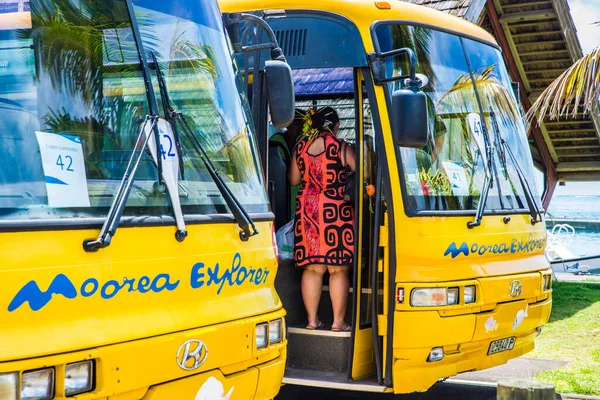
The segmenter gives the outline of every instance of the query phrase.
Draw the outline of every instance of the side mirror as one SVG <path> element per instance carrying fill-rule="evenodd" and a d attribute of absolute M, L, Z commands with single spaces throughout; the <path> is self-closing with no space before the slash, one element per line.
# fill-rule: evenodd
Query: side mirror
<path fill-rule="evenodd" d="M 392 95 L 392 108 L 390 111 L 390 118 L 392 133 L 395 144 L 402 147 L 421 148 L 427 144 L 429 138 L 428 129 L 428 111 L 426 94 L 419 90 L 420 81 L 417 80 L 414 84 L 412 83 L 406 88 L 394 91 Z"/>
<path fill-rule="evenodd" d="M 294 119 L 295 107 L 295 98 L 293 81 L 291 68 L 286 62 L 275 60 L 269 60 L 265 62 L 265 75 L 271 120 L 272 125 L 277 129 L 282 129 L 290 125 Z"/>

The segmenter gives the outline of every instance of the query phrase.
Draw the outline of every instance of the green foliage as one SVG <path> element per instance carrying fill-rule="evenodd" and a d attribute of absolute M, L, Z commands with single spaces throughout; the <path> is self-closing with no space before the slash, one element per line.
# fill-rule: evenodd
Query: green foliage
<path fill-rule="evenodd" d="M 593 395 L 600 395 L 600 284 L 594 284 L 559 282 L 555 282 L 553 289 L 553 307 L 550 321 L 543 329 L 542 335 L 536 340 L 536 349 L 528 356 L 545 359 L 564 360 L 570 363 L 561 369 L 541 373 L 535 378 L 555 384 L 557 392 Z"/>
<path fill-rule="evenodd" d="M 600 69 L 597 62 L 600 58 L 600 46 L 574 63 L 571 67 L 566 70 L 547 87 L 538 98 L 527 113 L 527 119 L 532 122 L 535 118 L 540 124 L 547 115 L 552 120 L 557 120 L 561 117 L 569 117 L 574 119 L 582 107 L 585 115 L 597 108 L 600 95 Z"/>
<path fill-rule="evenodd" d="M 452 196 L 453 193 L 451 184 L 447 176 L 443 171 L 438 169 L 434 173 L 431 168 L 426 171 L 423 167 L 419 173 L 419 181 L 424 195 L 429 196 Z"/>

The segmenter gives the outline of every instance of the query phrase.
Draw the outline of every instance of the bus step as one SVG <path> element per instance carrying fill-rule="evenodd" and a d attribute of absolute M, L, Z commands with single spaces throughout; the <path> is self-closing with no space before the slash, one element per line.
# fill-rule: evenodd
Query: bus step
<path fill-rule="evenodd" d="M 304 327 L 288 327 L 288 367 L 296 369 L 315 370 L 327 372 L 346 372 L 348 367 L 348 358 L 350 353 L 351 343 L 351 332 L 333 332 L 325 329 L 311 330 Z"/>
<path fill-rule="evenodd" d="M 367 378 L 353 381 L 349 379 L 347 372 L 327 372 L 315 370 L 310 370 L 296 369 L 288 367 L 285 372 L 283 383 L 293 385 L 305 386 L 366 392 L 384 392 L 392 390 L 380 385 L 379 385 L 375 377 Z"/>

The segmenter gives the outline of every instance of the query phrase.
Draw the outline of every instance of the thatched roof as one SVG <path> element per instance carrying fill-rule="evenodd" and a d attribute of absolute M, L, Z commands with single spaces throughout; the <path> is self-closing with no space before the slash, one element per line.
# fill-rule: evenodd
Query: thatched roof
<path fill-rule="evenodd" d="M 466 19 L 471 22 L 477 23 L 483 10 L 485 4 L 485 0 L 403 0 L 410 3 L 425 6 L 457 16 Z"/>

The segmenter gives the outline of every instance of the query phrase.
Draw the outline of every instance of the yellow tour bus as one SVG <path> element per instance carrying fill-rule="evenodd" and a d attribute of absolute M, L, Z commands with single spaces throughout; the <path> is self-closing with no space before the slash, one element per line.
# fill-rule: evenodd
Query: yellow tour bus
<path fill-rule="evenodd" d="M 426 390 L 439 380 L 464 372 L 494 367 L 531 351 L 551 311 L 551 271 L 544 255 L 546 233 L 523 118 L 497 43 L 485 30 L 447 14 L 399 1 L 345 0 L 219 0 L 228 26 L 235 26 L 241 13 L 250 13 L 271 26 L 293 71 L 296 107 L 305 110 L 332 106 L 340 116 L 341 126 L 338 136 L 355 145 L 357 165 L 355 212 L 356 254 L 346 318 L 352 324 L 351 332 L 306 329 L 306 317 L 300 289 L 300 272 L 288 260 L 280 262 L 276 286 L 287 313 L 288 357 L 284 383 L 355 390 L 403 393 Z M 290 132 L 269 129 L 261 77 L 268 52 L 249 52 L 238 60 L 244 74 L 262 155 L 278 228 L 293 219 L 294 188 L 289 188 L 279 154 L 292 151 L 285 143 Z M 253 21 L 241 21 L 241 37 L 232 46 L 249 48 L 265 39 Z M 321 321 L 332 322 L 328 283 L 324 284 L 318 313 Z"/>
<path fill-rule="evenodd" d="M 277 265 L 272 221 L 249 106 L 216 0 L 191 1 L 133 0 L 5 0 L 0 3 L 0 139 L 3 155 L 0 159 L 0 227 L 2 266 L 0 270 L 0 400 L 93 399 L 262 399 L 275 397 L 280 388 L 286 361 L 285 313 L 274 287 Z M 275 126 L 285 126 L 293 116 L 293 90 L 291 69 L 280 59 L 268 62 L 271 96 L 280 99 L 270 112 Z"/>

